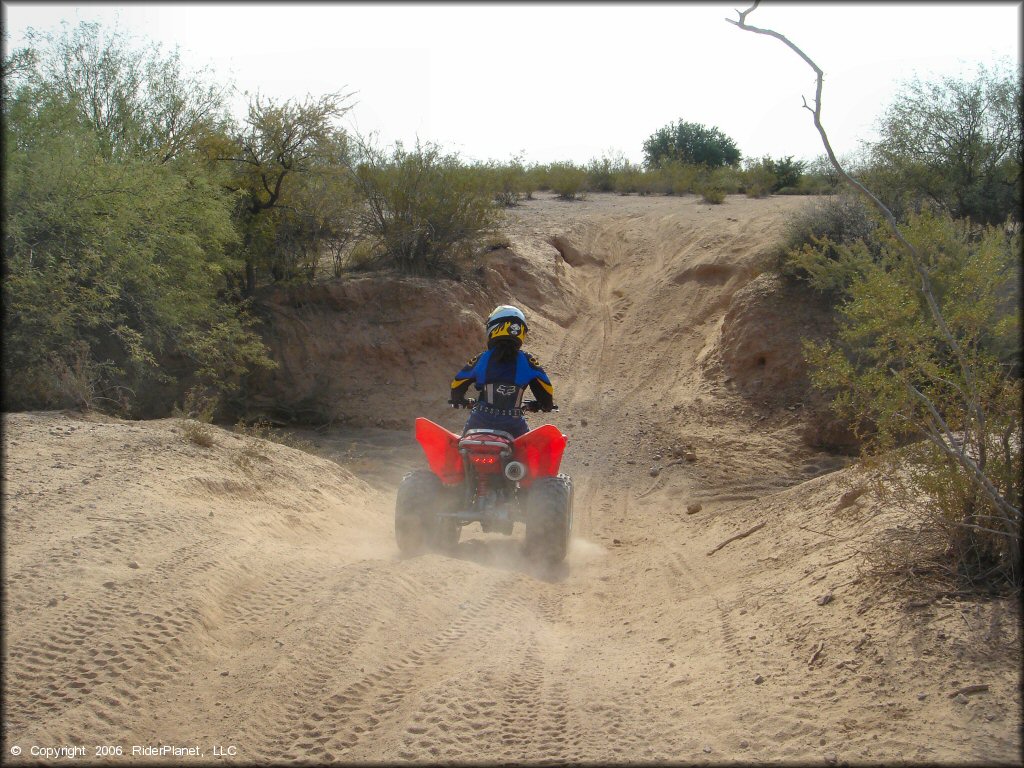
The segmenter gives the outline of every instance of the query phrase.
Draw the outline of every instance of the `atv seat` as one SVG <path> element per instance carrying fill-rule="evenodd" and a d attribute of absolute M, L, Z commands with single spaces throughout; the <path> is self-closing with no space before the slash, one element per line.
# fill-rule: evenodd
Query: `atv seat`
<path fill-rule="evenodd" d="M 491 429 L 472 429 L 466 431 L 463 437 L 467 437 L 471 435 L 491 435 L 511 441 L 515 439 L 512 434 L 501 430 Z"/>
<path fill-rule="evenodd" d="M 501 454 L 507 456 L 512 454 L 514 439 L 511 434 L 502 431 L 477 429 L 468 431 L 460 440 L 458 445 L 460 452 L 470 451 L 474 453 Z"/>

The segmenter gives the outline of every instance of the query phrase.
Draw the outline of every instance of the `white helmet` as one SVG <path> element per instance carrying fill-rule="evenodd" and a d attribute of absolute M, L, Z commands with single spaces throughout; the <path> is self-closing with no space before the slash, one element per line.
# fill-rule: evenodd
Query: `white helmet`
<path fill-rule="evenodd" d="M 518 349 L 526 339 L 527 325 L 523 312 L 513 305 L 500 305 L 493 310 L 487 319 L 486 326 L 489 347 L 498 340 L 506 337 L 515 342 Z"/>

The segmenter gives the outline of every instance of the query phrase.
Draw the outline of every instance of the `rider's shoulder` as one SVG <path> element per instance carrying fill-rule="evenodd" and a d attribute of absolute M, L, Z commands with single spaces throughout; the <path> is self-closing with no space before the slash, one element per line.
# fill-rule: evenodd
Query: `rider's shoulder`
<path fill-rule="evenodd" d="M 526 357 L 529 364 L 534 368 L 538 369 L 542 369 L 542 366 L 539 360 L 534 354 L 523 351 L 520 352 Z"/>
<path fill-rule="evenodd" d="M 480 352 L 469 359 L 465 364 L 464 368 L 471 368 L 476 365 L 484 353 Z"/>

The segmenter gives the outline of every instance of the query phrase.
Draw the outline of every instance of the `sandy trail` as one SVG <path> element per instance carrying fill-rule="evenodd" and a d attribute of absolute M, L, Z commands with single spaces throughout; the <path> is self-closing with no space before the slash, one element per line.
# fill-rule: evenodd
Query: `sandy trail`
<path fill-rule="evenodd" d="M 1020 751 L 1019 622 L 1015 603 L 942 597 L 920 602 L 862 570 L 861 552 L 901 520 L 866 493 L 844 506 L 842 495 L 863 482 L 854 469 L 801 444 L 799 411 L 765 412 L 730 388 L 710 367 L 732 295 L 749 281 L 799 199 L 734 199 L 717 208 L 690 198 L 595 198 L 581 203 L 536 200 L 510 213 L 508 228 L 514 251 L 563 286 L 563 296 L 531 304 L 531 347 L 552 375 L 562 410 L 549 419 L 571 436 L 564 467 L 576 480 L 577 529 L 566 564 L 544 570 L 521 557 L 521 527 L 511 538 L 468 528 L 454 554 L 399 558 L 391 529 L 395 488 L 403 472 L 423 462 L 409 433 L 362 429 L 316 436 L 319 457 L 216 429 L 210 448 L 190 443 L 177 420 L 139 423 L 53 412 L 4 416 L 5 748 L 71 745 L 121 745 L 131 763 L 131 746 L 197 746 L 210 761 L 215 747 L 236 749 L 225 761 L 719 762 L 1016 761 Z M 430 416 L 454 429 L 464 416 L 439 410 Z M 973 683 L 989 689 L 957 700 L 948 694 Z M 709 554 L 718 544 L 762 522 L 764 527 Z"/>

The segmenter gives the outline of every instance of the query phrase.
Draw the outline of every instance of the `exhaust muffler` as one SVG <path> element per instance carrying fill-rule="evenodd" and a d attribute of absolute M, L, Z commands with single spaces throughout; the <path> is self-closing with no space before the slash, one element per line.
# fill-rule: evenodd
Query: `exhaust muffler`
<path fill-rule="evenodd" d="M 526 474 L 526 469 L 525 465 L 517 461 L 511 461 L 506 466 L 504 472 L 506 478 L 513 482 L 517 482 L 524 478 Z"/>

